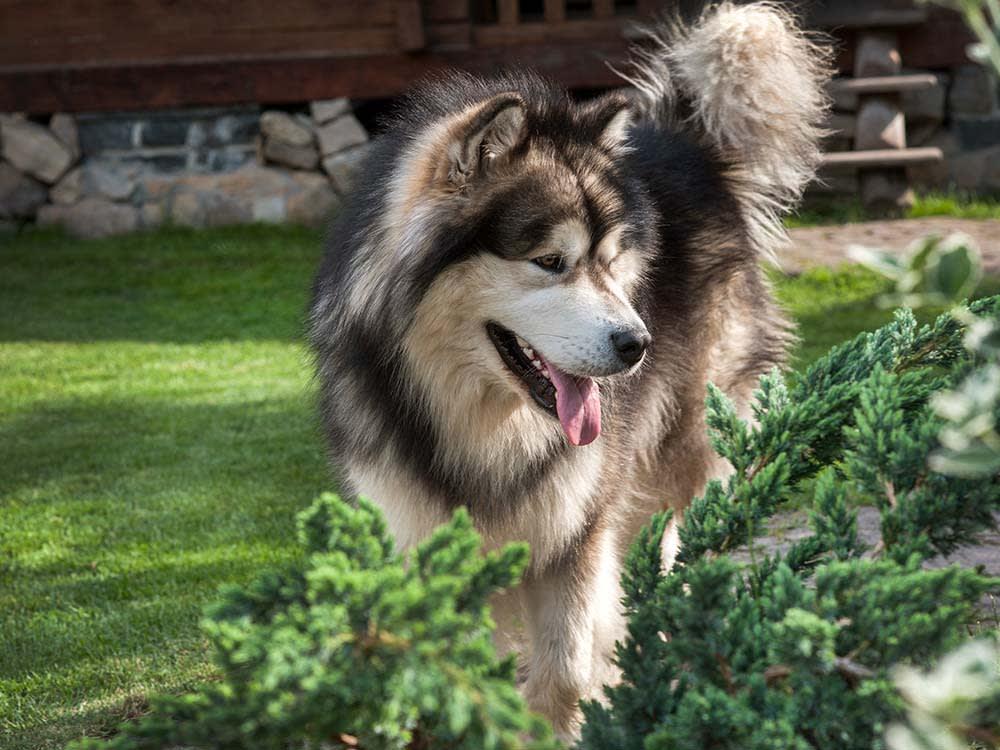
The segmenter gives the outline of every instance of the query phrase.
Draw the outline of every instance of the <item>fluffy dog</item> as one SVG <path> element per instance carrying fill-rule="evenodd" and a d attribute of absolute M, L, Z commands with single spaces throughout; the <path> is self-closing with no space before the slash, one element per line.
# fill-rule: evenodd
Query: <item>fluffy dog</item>
<path fill-rule="evenodd" d="M 333 466 L 346 493 L 367 496 L 381 507 L 401 547 L 421 540 L 459 506 L 467 506 L 488 547 L 519 539 L 531 543 L 532 561 L 521 587 L 495 602 L 499 641 L 523 655 L 523 689 L 530 706 L 547 716 L 564 738 L 578 731 L 580 697 L 599 697 L 602 683 L 614 680 L 611 651 L 622 630 L 618 583 L 620 552 L 652 512 L 668 507 L 679 513 L 708 480 L 729 470 L 707 444 L 703 401 L 711 380 L 744 409 L 760 375 L 783 361 L 790 331 L 758 266 L 784 239 L 779 216 L 797 200 L 818 161 L 826 58 L 783 12 L 767 4 L 715 7 L 690 26 L 662 24 L 636 50 L 627 79 L 632 88 L 578 104 L 559 88 L 528 73 L 486 78 L 457 74 L 427 83 L 407 97 L 389 131 L 376 142 L 355 193 L 334 224 L 314 290 L 310 324 L 321 386 L 321 406 Z M 664 564 L 672 562 L 674 537 L 667 535 Z"/>

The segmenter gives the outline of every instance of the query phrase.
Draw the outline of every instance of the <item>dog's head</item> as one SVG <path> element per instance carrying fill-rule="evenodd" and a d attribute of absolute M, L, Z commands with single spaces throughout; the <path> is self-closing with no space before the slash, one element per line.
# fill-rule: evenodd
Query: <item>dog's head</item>
<path fill-rule="evenodd" d="M 406 339 L 409 359 L 426 384 L 440 393 L 447 378 L 446 394 L 474 386 L 484 393 L 507 391 L 527 407 L 557 418 L 570 442 L 584 446 L 600 434 L 600 392 L 595 380 L 638 368 L 652 339 L 633 302 L 651 248 L 648 206 L 628 182 L 620 167 L 630 115 L 629 99 L 616 93 L 580 105 L 549 89 L 530 98 L 518 90 L 502 91 L 472 104 L 431 127 L 412 143 L 411 171 L 396 180 L 399 207 L 427 217 L 437 225 L 409 229 L 424 248 L 429 235 L 435 236 L 432 271 Z"/>

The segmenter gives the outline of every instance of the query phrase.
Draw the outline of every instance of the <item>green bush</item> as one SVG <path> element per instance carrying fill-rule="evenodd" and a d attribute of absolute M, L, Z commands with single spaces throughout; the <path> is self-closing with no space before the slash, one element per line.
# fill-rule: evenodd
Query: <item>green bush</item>
<path fill-rule="evenodd" d="M 659 562 L 659 541 L 667 519 L 659 517 L 632 549 L 624 578 L 630 632 L 617 653 L 624 681 L 607 691 L 608 705 L 587 704 L 582 748 L 655 750 L 813 748 L 885 748 L 885 728 L 903 718 L 905 703 L 892 677 L 894 664 L 927 665 L 963 641 L 981 595 L 999 582 L 959 567 L 926 570 L 920 563 L 969 541 L 972 534 L 993 524 L 992 512 L 1000 508 L 1000 489 L 995 474 L 946 475 L 929 469 L 929 457 L 937 452 L 942 423 L 930 396 L 963 381 L 980 363 L 964 346 L 961 325 L 949 314 L 920 329 L 909 311 L 899 311 L 893 323 L 836 348 L 788 385 L 777 373 L 763 379 L 754 404 L 755 426 L 740 420 L 724 395 L 712 388 L 707 404 L 714 446 L 737 470 L 727 482 L 713 482 L 688 510 L 681 528 L 680 564 L 665 576 Z M 809 495 L 811 534 L 780 553 L 755 552 L 754 537 L 782 504 L 803 491 Z M 882 541 L 872 550 L 860 543 L 852 501 L 875 505 L 881 512 Z M 995 320 L 1000 312 L 1000 299 L 975 302 L 971 313 Z M 725 555 L 744 544 L 750 547 L 752 563 L 742 568 Z"/>
<path fill-rule="evenodd" d="M 283 573 L 264 574 L 249 588 L 230 588 L 208 614 L 203 627 L 213 646 L 222 679 L 191 696 L 158 698 L 151 715 L 124 728 L 108 745 L 94 740 L 77 743 L 77 748 L 221 748 L 265 750 L 269 748 L 430 748 L 490 750 L 555 747 L 548 726 L 528 713 L 514 685 L 514 661 L 495 658 L 487 601 L 492 592 L 516 582 L 528 559 L 527 546 L 517 544 L 484 556 L 480 552 L 480 541 L 463 509 L 417 548 L 407 563 L 394 549 L 379 511 L 364 501 L 354 507 L 327 493 L 299 518 L 299 536 L 307 554 L 301 564 Z"/>
<path fill-rule="evenodd" d="M 714 446 L 736 469 L 729 481 L 712 482 L 684 515 L 679 562 L 668 574 L 661 569 L 660 539 L 668 518 L 658 515 L 631 548 L 622 582 L 630 628 L 616 651 L 623 681 L 607 690 L 606 704 L 588 703 L 580 747 L 587 750 L 886 748 L 886 730 L 893 725 L 894 747 L 909 747 L 953 714 L 912 700 L 900 664 L 926 668 L 963 641 L 980 597 L 999 582 L 958 566 L 927 570 L 921 563 L 969 541 L 973 533 L 992 524 L 1000 499 L 996 472 L 940 473 L 929 468 L 945 423 L 934 395 L 958 388 L 983 366 L 983 350 L 963 346 L 963 324 L 952 314 L 920 328 L 910 312 L 900 311 L 891 324 L 838 347 L 788 383 L 777 371 L 762 379 L 753 407 L 755 424 L 744 423 L 721 391 L 709 389 L 708 418 Z M 193 695 L 158 699 L 150 715 L 122 728 L 109 747 L 128 748 L 553 748 L 550 731 L 526 710 L 516 690 L 513 661 L 498 661 L 491 642 L 488 596 L 517 580 L 528 551 L 518 544 L 485 556 L 464 510 L 405 559 L 395 551 L 379 512 L 362 500 L 355 507 L 327 494 L 299 519 L 305 556 L 293 569 L 264 575 L 248 589 L 231 588 L 204 621 L 222 678 Z M 806 494 L 812 533 L 780 553 L 758 549 L 754 542 L 769 515 Z M 989 689 L 964 704 L 958 736 L 982 741 L 995 735 L 998 690 Z M 859 539 L 854 508 L 858 500 L 881 510 L 882 543 L 868 550 Z M 970 305 L 971 328 L 1000 316 L 1000 297 Z M 727 553 L 749 545 L 751 564 L 739 566 Z M 78 748 L 108 747 L 91 739 Z"/>

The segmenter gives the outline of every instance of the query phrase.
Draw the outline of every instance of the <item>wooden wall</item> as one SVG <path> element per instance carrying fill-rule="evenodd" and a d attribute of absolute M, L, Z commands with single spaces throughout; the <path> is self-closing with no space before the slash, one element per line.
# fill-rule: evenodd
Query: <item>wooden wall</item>
<path fill-rule="evenodd" d="M 194 105 L 295 102 L 341 96 L 368 98 L 394 96 L 428 73 L 449 66 L 484 72 L 511 65 L 526 65 L 571 87 L 604 87 L 620 83 L 605 62 L 621 61 L 626 52 L 628 22 L 688 0 L 239 0 L 0 0 L 0 110 L 36 113 L 120 109 L 133 110 Z M 967 36 L 954 14 L 930 10 L 935 22 L 912 27 L 901 39 L 905 65 L 917 67 L 945 67 L 963 58 Z M 821 10 L 834 13 L 823 25 L 836 24 L 837 14 L 864 12 L 870 6 L 909 0 L 812 0 Z M 851 28 L 841 30 L 843 64 L 849 66 Z"/>

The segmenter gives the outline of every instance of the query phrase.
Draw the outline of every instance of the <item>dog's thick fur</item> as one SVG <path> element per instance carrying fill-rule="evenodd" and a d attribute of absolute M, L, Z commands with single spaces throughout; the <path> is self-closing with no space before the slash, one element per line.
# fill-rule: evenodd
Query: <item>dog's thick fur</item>
<path fill-rule="evenodd" d="M 622 627 L 617 580 L 621 551 L 652 512 L 668 507 L 680 512 L 708 479 L 728 471 L 706 442 L 703 403 L 708 381 L 719 385 L 744 411 L 759 376 L 782 362 L 790 333 L 757 264 L 784 239 L 779 215 L 797 199 L 817 164 L 825 58 L 779 9 L 759 4 L 712 8 L 691 26 L 664 24 L 651 31 L 627 76 L 633 90 L 575 104 L 564 91 L 527 73 L 484 79 L 458 74 L 425 84 L 408 98 L 391 129 L 377 141 L 356 194 L 336 220 L 314 290 L 310 334 L 318 359 L 322 408 L 334 468 L 345 491 L 370 498 L 382 508 L 400 546 L 413 545 L 465 504 L 490 548 L 518 539 L 531 543 L 532 560 L 523 584 L 494 605 L 501 643 L 524 656 L 523 689 L 531 707 L 550 717 L 561 736 L 574 736 L 580 697 L 600 697 L 600 684 L 615 679 L 609 655 Z M 492 322 L 520 336 L 550 365 L 600 389 L 600 438 L 583 438 L 535 403 L 487 330 Z M 641 362 L 623 361 L 610 336 L 621 331 L 650 344 Z M 667 537 L 664 564 L 671 564 L 675 538 Z"/>

